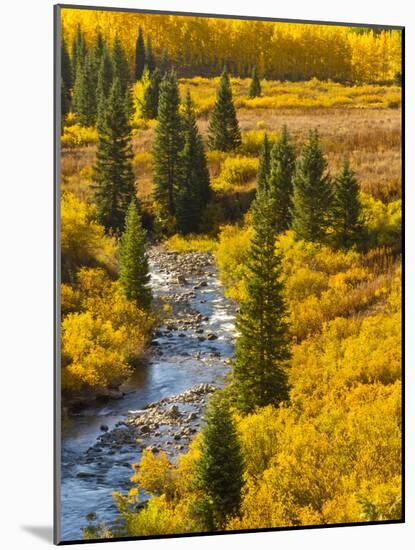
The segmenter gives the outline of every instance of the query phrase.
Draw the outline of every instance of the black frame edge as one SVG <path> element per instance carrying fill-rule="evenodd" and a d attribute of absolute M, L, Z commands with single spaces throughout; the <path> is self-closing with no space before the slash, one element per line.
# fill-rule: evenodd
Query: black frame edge
<path fill-rule="evenodd" d="M 61 466 L 61 381 L 60 372 L 61 368 L 60 331 L 60 292 L 61 270 L 60 261 L 61 257 L 60 248 L 60 168 L 61 155 L 60 140 L 61 116 L 61 84 L 60 80 L 61 68 L 61 49 L 60 45 L 61 33 L 61 8 L 56 4 L 53 8 L 53 18 L 54 26 L 53 30 L 54 58 L 53 84 L 54 94 L 54 142 L 53 151 L 54 165 L 53 188 L 54 213 L 53 240 L 54 251 L 53 255 L 54 285 L 54 335 L 53 339 L 54 345 L 54 372 L 53 376 L 54 384 L 54 408 L 53 417 L 54 431 L 53 456 L 54 464 L 53 531 L 53 542 L 57 545 L 61 543 L 60 514 Z"/>

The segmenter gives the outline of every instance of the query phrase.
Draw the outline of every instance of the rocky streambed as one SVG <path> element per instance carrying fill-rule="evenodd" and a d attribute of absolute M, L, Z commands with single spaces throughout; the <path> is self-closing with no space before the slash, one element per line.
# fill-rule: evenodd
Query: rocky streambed
<path fill-rule="evenodd" d="M 154 298 L 169 305 L 167 317 L 154 335 L 148 364 L 137 370 L 129 383 L 120 389 L 120 398 L 100 404 L 96 403 L 69 418 L 64 427 L 62 437 L 61 529 L 63 540 L 78 540 L 82 538 L 81 528 L 86 524 L 85 515 L 95 511 L 99 520 L 111 525 L 117 514 L 111 495 L 113 491 L 126 491 L 130 488 L 129 478 L 132 473 L 131 464 L 137 462 L 145 448 L 157 453 L 164 450 L 173 462 L 178 454 L 186 451 L 191 440 L 202 426 L 204 409 L 210 395 L 221 386 L 233 352 L 235 306 L 224 297 L 222 287 L 218 279 L 213 258 L 209 253 L 178 254 L 154 247 L 150 252 L 151 280 Z"/>
<path fill-rule="evenodd" d="M 105 448 L 108 455 L 115 454 L 116 449 L 127 449 L 132 446 L 141 452 L 145 449 L 157 453 L 162 449 L 169 455 L 175 455 L 177 451 L 184 452 L 193 436 L 201 426 L 201 417 L 209 395 L 215 391 L 216 387 L 212 384 L 202 383 L 175 396 L 166 397 L 156 402 L 148 404 L 141 410 L 131 412 L 126 419 L 118 422 L 113 429 L 109 431 L 108 426 L 103 423 L 99 428 L 105 433 L 99 436 L 93 446 L 89 447 L 85 454 L 84 464 L 95 463 Z M 77 477 L 90 477 L 89 472 L 78 472 Z"/>

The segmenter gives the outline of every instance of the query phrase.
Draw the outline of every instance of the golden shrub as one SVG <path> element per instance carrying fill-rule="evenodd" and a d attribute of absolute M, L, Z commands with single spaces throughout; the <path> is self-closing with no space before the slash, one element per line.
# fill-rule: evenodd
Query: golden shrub
<path fill-rule="evenodd" d="M 234 157 L 228 157 L 224 160 L 220 174 L 212 183 L 212 188 L 216 191 L 225 191 L 234 186 L 242 186 L 253 179 L 256 175 L 258 167 L 258 159 L 238 155 Z"/>
<path fill-rule="evenodd" d="M 80 125 L 76 123 L 69 126 L 65 126 L 63 133 L 61 137 L 61 143 L 62 147 L 75 147 L 88 145 L 95 144 L 98 140 L 98 135 L 97 131 L 95 127 L 85 127 Z"/>
<path fill-rule="evenodd" d="M 135 304 L 124 297 L 118 282 L 111 281 L 102 269 L 83 268 L 78 272 L 76 286 L 71 296 L 77 296 L 77 311 L 67 314 L 62 321 L 62 389 L 69 394 L 87 391 L 100 393 L 110 387 L 117 387 L 131 375 L 131 364 L 142 355 L 152 324 L 152 319 L 145 313 L 137 308 Z M 66 288 L 65 295 L 70 295 Z"/>
<path fill-rule="evenodd" d="M 63 192 L 61 199 L 61 243 L 62 265 L 62 275 L 64 280 L 73 275 L 80 265 L 102 265 L 107 267 L 109 271 L 114 271 L 116 266 L 116 244 L 114 239 L 106 235 L 103 227 L 96 220 L 96 207 L 80 200 L 73 193 Z"/>

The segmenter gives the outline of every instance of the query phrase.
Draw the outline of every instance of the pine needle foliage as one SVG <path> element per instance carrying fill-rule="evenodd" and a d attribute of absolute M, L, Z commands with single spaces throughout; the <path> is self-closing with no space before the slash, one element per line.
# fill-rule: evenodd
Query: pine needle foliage
<path fill-rule="evenodd" d="M 151 74 L 149 84 L 145 89 L 143 98 L 141 106 L 141 113 L 144 119 L 157 119 L 160 90 L 161 78 L 160 71 L 156 68 Z"/>
<path fill-rule="evenodd" d="M 271 151 L 270 166 L 270 173 L 268 181 L 268 187 L 271 198 L 275 201 L 275 228 L 278 233 L 283 232 L 289 229 L 291 225 L 291 204 L 293 189 L 292 179 L 295 167 L 296 153 L 295 148 L 290 142 L 288 131 L 286 126 L 284 125 L 280 136 L 273 146 Z"/>
<path fill-rule="evenodd" d="M 113 84 L 107 101 L 99 118 L 98 133 L 98 142 L 94 170 L 95 192 L 95 200 L 97 207 L 98 221 L 109 231 L 119 233 L 123 231 L 126 212 L 135 194 L 134 176 L 132 168 L 131 131 L 125 109 L 125 98 L 121 91 L 121 85 L 117 77 Z"/>
<path fill-rule="evenodd" d="M 320 148 L 319 137 L 317 130 L 311 130 L 308 139 L 303 147 L 301 157 L 297 162 L 293 178 L 292 217 L 292 227 L 298 239 L 314 242 L 322 242 L 326 240 L 327 232 L 330 222 L 330 212 L 332 200 L 332 190 L 330 177 L 327 172 L 327 162 Z"/>
<path fill-rule="evenodd" d="M 357 246 L 362 245 L 365 233 L 364 226 L 362 219 L 362 207 L 359 198 L 359 184 L 354 173 L 350 167 L 349 161 L 345 159 L 341 172 L 336 178 L 334 184 L 334 192 L 332 214 L 332 225 L 334 242 L 336 247 L 345 249 Z"/>
<path fill-rule="evenodd" d="M 62 116 L 69 112 L 71 95 L 72 83 L 72 75 L 71 60 L 69 54 L 67 43 L 63 34 L 62 33 L 61 46 L 61 107 Z"/>
<path fill-rule="evenodd" d="M 155 192 L 155 197 L 160 207 L 160 214 L 163 219 L 175 215 L 176 203 L 176 198 L 180 180 L 180 152 L 182 148 L 182 123 L 179 111 L 179 92 L 176 74 L 172 72 L 165 76 L 161 83 L 157 118 L 158 122 L 153 149 L 153 177 Z"/>
<path fill-rule="evenodd" d="M 233 101 L 231 87 L 229 77 L 225 67 L 222 74 L 216 97 L 216 101 L 213 109 L 209 126 L 209 132 L 208 141 L 210 149 L 226 152 L 234 150 L 241 145 L 241 134 Z"/>
<path fill-rule="evenodd" d="M 113 43 L 111 54 L 113 70 L 113 79 L 118 78 L 120 85 L 122 95 L 126 96 L 125 95 L 131 79 L 130 71 L 124 48 L 118 35 L 116 36 Z"/>
<path fill-rule="evenodd" d="M 140 26 L 138 33 L 136 44 L 135 53 L 135 80 L 140 80 L 143 74 L 146 61 L 145 46 L 143 32 Z"/>
<path fill-rule="evenodd" d="M 156 63 L 153 51 L 151 37 L 148 37 L 147 40 L 145 58 L 145 63 L 150 73 L 150 74 L 154 71 L 156 67 Z"/>
<path fill-rule="evenodd" d="M 72 42 L 71 55 L 72 81 L 74 82 L 77 74 L 79 65 L 83 65 L 86 57 L 87 51 L 85 36 L 81 29 L 81 27 L 78 23 L 75 35 Z"/>
<path fill-rule="evenodd" d="M 275 202 L 266 193 L 262 193 L 255 200 L 252 209 L 254 236 L 251 241 L 247 259 L 246 299 L 242 304 L 237 320 L 237 329 L 239 333 L 236 344 L 236 356 L 233 368 L 233 378 L 237 405 L 243 412 L 251 412 L 257 407 L 263 407 L 267 405 L 277 405 L 288 399 L 287 364 L 290 357 L 290 347 L 286 307 L 283 297 L 283 285 L 281 281 L 281 258 L 275 248 L 276 233 L 274 223 Z"/>
<path fill-rule="evenodd" d="M 124 293 L 127 298 L 134 301 L 139 308 L 147 310 L 150 308 L 152 297 L 150 285 L 150 278 L 148 262 L 146 250 L 145 231 L 142 225 L 138 210 L 138 205 L 135 197 L 131 202 L 127 212 L 124 232 L 120 240 L 120 262 L 119 279 Z"/>
<path fill-rule="evenodd" d="M 260 96 L 261 94 L 261 86 L 257 68 L 258 67 L 254 66 L 252 72 L 251 81 L 248 94 L 249 98 L 255 98 Z"/>
<path fill-rule="evenodd" d="M 265 133 L 261 147 L 259 160 L 259 164 L 257 178 L 257 189 L 258 193 L 266 192 L 268 189 L 268 180 L 270 173 L 270 154 L 271 148 L 267 133 Z"/>
<path fill-rule="evenodd" d="M 237 514 L 240 506 L 243 483 L 243 459 L 236 429 L 226 400 L 218 395 L 214 395 L 210 400 L 205 417 L 205 425 L 202 431 L 201 456 L 196 466 L 195 483 L 204 496 L 197 501 L 194 511 L 204 529 L 211 531 L 223 528 L 228 520 Z"/>
<path fill-rule="evenodd" d="M 72 108 L 76 116 L 78 122 L 83 126 L 90 126 L 94 124 L 96 119 L 96 87 L 94 87 L 93 76 L 91 61 L 91 58 L 88 54 L 87 57 L 83 63 L 78 63 L 77 71 L 73 89 Z"/>
<path fill-rule="evenodd" d="M 198 231 L 203 212 L 211 196 L 210 181 L 205 152 L 203 142 L 197 126 L 194 108 L 189 91 L 187 94 L 183 119 L 183 134 L 184 146 L 180 156 L 180 186 L 177 197 L 176 215 L 177 227 L 180 233 L 185 234 L 196 232 Z"/>

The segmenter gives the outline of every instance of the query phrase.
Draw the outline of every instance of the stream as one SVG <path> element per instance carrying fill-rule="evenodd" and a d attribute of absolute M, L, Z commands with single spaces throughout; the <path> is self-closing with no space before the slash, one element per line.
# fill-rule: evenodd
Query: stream
<path fill-rule="evenodd" d="M 148 363 L 136 370 L 128 383 L 122 387 L 123 397 L 93 404 L 70 416 L 62 428 L 61 481 L 61 538 L 64 542 L 83 539 L 82 528 L 87 525 L 86 514 L 95 512 L 98 520 L 112 527 L 117 511 L 111 495 L 113 491 L 127 492 L 130 487 L 131 464 L 137 462 L 143 449 L 150 448 L 156 453 L 162 448 L 172 460 L 181 452 L 185 452 L 191 439 L 201 426 L 203 410 L 212 387 L 222 386 L 233 352 L 235 305 L 225 298 L 212 256 L 201 252 L 178 254 L 154 247 L 149 253 L 152 289 L 155 300 L 162 300 L 171 305 L 172 313 L 155 334 Z M 137 429 L 143 438 L 137 442 Z"/>

